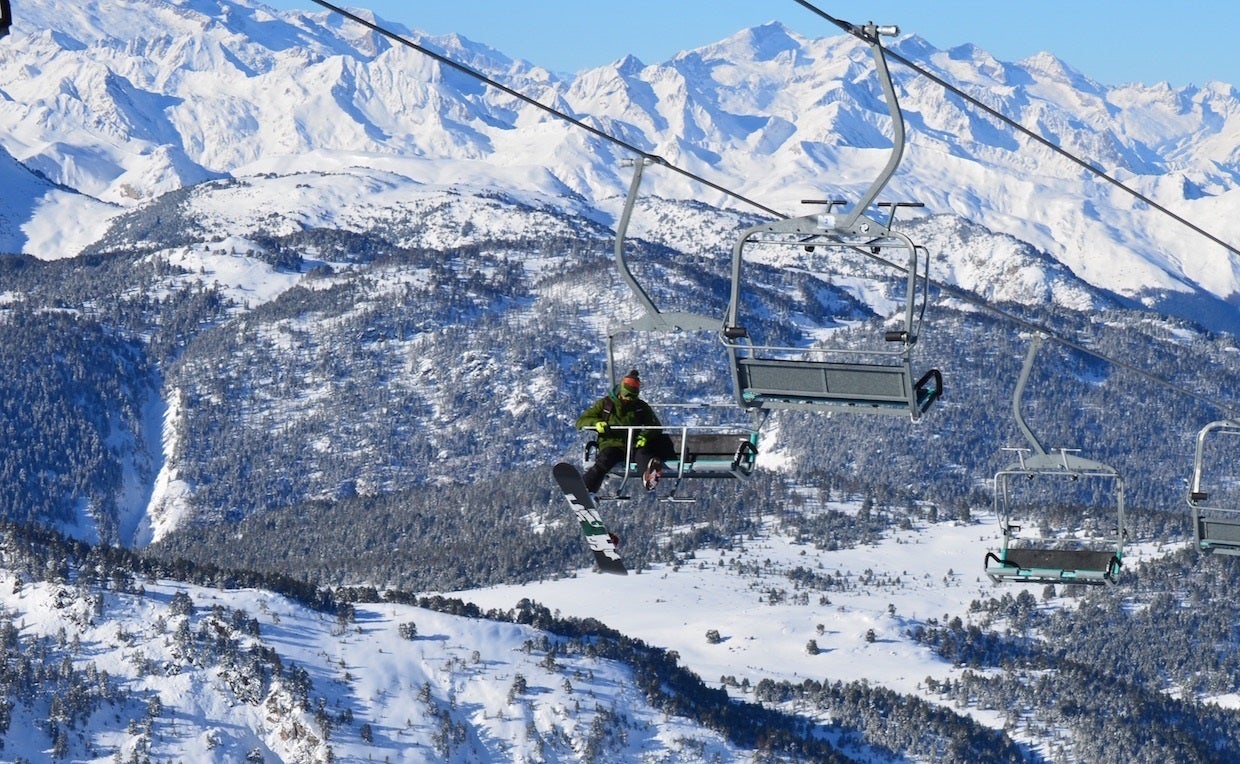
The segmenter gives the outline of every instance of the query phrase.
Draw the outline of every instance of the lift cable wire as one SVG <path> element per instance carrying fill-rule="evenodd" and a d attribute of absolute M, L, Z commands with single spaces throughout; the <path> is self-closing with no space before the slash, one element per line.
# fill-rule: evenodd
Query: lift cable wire
<path fill-rule="evenodd" d="M 1028 137 L 1039 143 L 1105 181 L 1121 189 L 1140 201 L 1159 211 L 1232 253 L 1240 255 L 1240 249 L 1197 225 L 1127 185 L 1098 168 L 1024 126 L 911 60 L 888 48 L 884 48 L 887 56 L 903 64 Z M 874 42 L 863 28 L 835 18 L 806 0 L 793 0 L 799 5 L 850 34 L 868 43 Z"/>
<path fill-rule="evenodd" d="M 360 24 L 393 41 L 418 51 L 447 66 L 463 73 L 605 140 L 735 199 L 782 219 L 791 217 L 728 188 L 671 164 L 662 158 L 532 98 L 472 68 L 405 38 L 375 23 L 324 0 L 310 0 L 316 4 Z M 966 290 L 927 278 L 927 283 L 943 292 L 977 307 L 988 311 L 1027 330 L 1039 333 L 1056 342 L 1143 377 L 1150 381 L 1227 413 L 1230 417 L 1238 415 L 1234 409 L 1148 371 L 1138 366 L 1111 358 L 1093 349 L 1059 336 L 1041 326 L 1002 309 Z M 802 0 L 795 1 L 852 34 L 870 42 L 859 27 L 837 20 Z M 1090 167 L 1077 158 L 996 112 L 996 116 L 1082 165 Z M 854 248 L 863 254 L 899 272 L 904 272 L 905 268 L 865 249 Z M 934 79 L 950 90 L 955 88 L 921 69 L 915 64 L 884 48 L 888 55 Z M 972 97 L 962 93 L 966 99 L 973 101 Z M 993 111 L 979 103 L 982 108 Z"/>
<path fill-rule="evenodd" d="M 786 219 L 787 215 L 685 169 L 673 165 L 660 156 L 653 154 L 559 110 L 547 105 L 496 80 L 479 71 L 395 33 L 375 23 L 324 0 L 310 0 L 316 4 L 342 16 L 350 19 L 399 44 L 416 50 L 445 65 L 483 82 L 519 100 L 638 155 L 647 160 L 662 165 L 683 176 L 737 200 L 780 218 Z"/>

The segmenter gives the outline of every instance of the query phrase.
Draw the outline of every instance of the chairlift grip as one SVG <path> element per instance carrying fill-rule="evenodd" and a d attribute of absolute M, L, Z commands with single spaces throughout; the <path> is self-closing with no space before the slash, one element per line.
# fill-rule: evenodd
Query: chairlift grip
<path fill-rule="evenodd" d="M 898 25 L 877 25 L 872 22 L 868 22 L 863 28 L 865 33 L 874 37 L 881 36 L 897 36 L 901 33 Z"/>

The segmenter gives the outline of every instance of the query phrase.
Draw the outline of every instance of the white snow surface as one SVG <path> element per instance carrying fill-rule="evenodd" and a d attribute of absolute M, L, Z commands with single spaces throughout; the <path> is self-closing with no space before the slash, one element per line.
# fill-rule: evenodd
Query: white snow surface
<path fill-rule="evenodd" d="M 90 665 L 143 702 L 102 709 L 96 716 L 145 719 L 148 700 L 157 697 L 164 710 L 154 718 L 149 735 L 111 719 L 77 724 L 68 760 L 106 762 L 147 751 L 151 759 L 190 762 L 240 761 L 255 750 L 270 762 L 381 761 L 421 762 L 530 761 L 540 736 L 569 760 L 577 760 L 571 743 L 582 744 L 597 714 L 596 705 L 620 708 L 635 726 L 632 748 L 673 761 L 686 740 L 701 740 L 705 750 L 731 760 L 736 752 L 717 735 L 683 720 L 667 719 L 644 704 L 626 666 L 564 655 L 552 670 L 540 664 L 546 655 L 523 650 L 524 642 L 538 638 L 537 630 L 517 625 L 451 616 L 400 604 L 358 605 L 354 623 L 342 626 L 336 618 L 316 613 L 277 595 L 258 590 L 219 590 L 155 581 L 142 582 L 144 594 L 103 594 L 103 618 L 91 618 L 91 605 L 55 583 L 15 587 L 13 574 L 0 570 L 0 603 L 25 636 L 57 639 L 62 629 L 82 644 L 75 662 L 82 671 Z M 278 680 L 262 702 L 246 702 L 230 689 L 228 671 L 193 666 L 179 649 L 174 634 L 183 621 L 240 640 L 242 651 L 258 644 L 277 651 L 284 666 L 301 666 L 310 673 L 312 705 L 320 699 L 334 719 L 348 708 L 355 722 L 337 725 L 326 740 L 313 714 L 294 705 L 289 688 Z M 4 742 L 4 759 L 46 760 L 48 740 L 41 728 L 48 709 L 17 707 Z M 438 712 L 470 731 L 468 739 L 442 749 L 434 740 L 443 727 Z M 241 634 L 225 625 L 237 609 L 258 620 L 258 636 Z M 189 616 L 174 614 L 169 605 L 177 592 L 188 593 L 197 611 Z M 510 702 L 509 693 L 518 674 L 526 678 L 528 689 Z M 401 635 L 401 624 L 415 624 L 416 638 Z M 362 724 L 371 725 L 373 741 L 362 740 Z M 225 618 L 212 618 L 211 608 L 224 607 Z"/>
<path fill-rule="evenodd" d="M 977 513 L 970 523 L 944 523 L 891 532 L 875 545 L 828 552 L 768 531 L 738 545 L 734 551 L 704 550 L 678 565 L 661 564 L 624 577 L 587 572 L 562 580 L 449 593 L 487 608 L 510 607 L 523 597 L 542 603 L 563 616 L 598 619 L 628 636 L 676 651 L 684 664 L 709 684 L 728 676 L 754 684 L 762 678 L 799 683 L 807 678 L 823 681 L 863 681 L 938 702 L 925 686 L 925 678 L 955 678 L 960 670 L 913 641 L 907 632 L 931 619 L 944 623 L 957 615 L 969 623 L 969 603 L 1027 589 L 1041 600 L 1043 585 L 994 584 L 982 573 L 984 554 L 999 547 L 998 525 L 991 513 Z M 799 603 L 787 573 L 798 567 L 845 578 L 857 586 L 846 592 L 829 592 L 827 605 L 811 590 L 808 603 Z M 1125 547 L 1125 564 L 1135 565 L 1167 550 L 1141 544 Z M 623 504 L 605 503 L 602 511 L 610 526 L 623 534 Z M 983 711 L 952 707 L 984 724 L 1002 728 L 1002 720 Z M 762 566 L 761 575 L 738 576 L 731 566 L 733 562 Z M 1042 741 L 1021 739 L 1019 730 L 1007 730 L 1016 740 L 1037 748 Z M 704 638 L 708 630 L 717 630 L 723 640 L 713 645 Z M 1044 607 L 1073 607 L 1071 600 L 1055 599 Z M 770 591 L 782 591 L 787 598 L 773 605 Z M 857 505 L 831 504 L 833 508 L 855 513 Z M 820 652 L 811 656 L 806 648 L 813 639 Z"/>
<path fill-rule="evenodd" d="M 545 653 L 527 647 L 541 632 L 523 626 L 451 616 L 403 604 L 357 604 L 355 620 L 346 624 L 266 591 L 217 589 L 139 578 L 142 593 L 98 593 L 98 606 L 63 584 L 17 584 L 14 572 L 0 568 L 0 608 L 25 636 L 81 642 L 72 662 L 80 671 L 92 666 L 137 699 L 100 712 L 76 725 L 69 759 L 102 763 L 146 749 L 152 759 L 197 762 L 237 761 L 256 749 L 269 761 L 326 762 L 329 748 L 337 761 L 537 761 L 536 750 L 575 762 L 600 708 L 627 716 L 628 740 L 610 754 L 611 761 L 750 761 L 753 753 L 736 749 L 709 730 L 649 708 L 625 666 L 568 654 L 547 663 Z M 509 610 L 524 598 L 545 605 L 562 617 L 594 618 L 628 636 L 677 652 L 680 663 L 714 687 L 726 676 L 750 687 L 763 680 L 863 681 L 945 704 L 924 682 L 954 678 L 962 671 L 911 640 L 907 631 L 932 620 L 970 619 L 969 602 L 1019 592 L 1021 585 L 992 585 L 982 573 L 982 556 L 999 542 L 994 518 L 980 513 L 969 523 L 942 523 L 892 533 L 873 545 L 829 553 L 764 530 L 727 551 L 706 548 L 678 564 L 657 564 L 624 577 L 594 573 L 585 567 L 558 580 L 446 593 L 485 609 Z M 208 629 L 238 641 L 242 649 L 261 645 L 309 672 L 311 709 L 320 701 L 335 719 L 348 709 L 353 721 L 336 724 L 325 741 L 313 713 L 294 706 L 287 683 L 277 681 L 262 702 L 243 701 L 234 690 L 236 675 L 190 664 L 173 635 L 186 618 L 192 631 Z M 42 760 L 49 742 L 39 726 L 48 709 L 17 706 L 3 756 Z M 797 566 L 846 578 L 854 586 L 820 603 L 817 590 L 802 604 L 785 574 Z M 446 749 L 435 747 L 445 719 L 469 732 Z M 241 633 L 228 625 L 237 609 L 258 622 L 258 635 Z M 124 719 L 145 720 L 152 696 L 163 706 L 147 734 L 140 723 L 125 729 Z M 171 600 L 178 591 L 188 594 L 196 609 L 189 617 L 172 613 Z M 1138 545 L 1128 549 L 1129 565 L 1166 551 Z M 999 729 L 1004 720 L 981 710 L 951 707 Z M 608 503 L 604 510 L 622 532 L 624 507 Z M 844 749 L 862 761 L 887 761 L 872 752 Z M 1036 751 L 1043 741 L 1022 739 L 1019 727 L 1007 732 Z M 1074 600 L 1055 598 L 1042 606 L 1071 608 Z M 528 682 L 525 693 L 511 692 L 518 673 Z M 735 698 L 752 701 L 749 691 L 730 685 Z M 414 640 L 401 635 L 402 623 L 416 625 Z M 858 505 L 830 504 L 832 508 L 854 513 Z M 722 640 L 710 645 L 706 631 L 717 630 Z M 738 574 L 733 562 L 761 571 Z M 373 741 L 362 740 L 362 725 L 369 725 Z M 772 603 L 771 591 L 784 591 L 786 599 Z M 817 642 L 819 654 L 808 654 L 809 639 Z M 1215 700 L 1234 708 L 1234 697 Z M 582 563 L 590 557 L 583 539 Z"/>

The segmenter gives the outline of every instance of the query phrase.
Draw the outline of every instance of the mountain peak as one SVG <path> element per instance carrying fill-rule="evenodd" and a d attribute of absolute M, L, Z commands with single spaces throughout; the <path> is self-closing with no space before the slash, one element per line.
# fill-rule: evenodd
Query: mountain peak
<path fill-rule="evenodd" d="M 762 25 L 751 28 L 744 33 L 749 39 L 753 47 L 756 60 L 763 61 L 772 59 L 783 53 L 799 49 L 801 44 L 781 22 L 771 21 Z"/>
<path fill-rule="evenodd" d="M 618 74 L 627 77 L 636 77 L 645 68 L 645 64 L 638 58 L 632 54 L 627 54 L 613 64 L 613 67 Z"/>
<path fill-rule="evenodd" d="M 1022 59 L 1019 63 L 1025 69 L 1041 78 L 1067 84 L 1080 91 L 1090 93 L 1097 93 L 1104 90 L 1099 84 L 1051 53 L 1043 51 Z"/>

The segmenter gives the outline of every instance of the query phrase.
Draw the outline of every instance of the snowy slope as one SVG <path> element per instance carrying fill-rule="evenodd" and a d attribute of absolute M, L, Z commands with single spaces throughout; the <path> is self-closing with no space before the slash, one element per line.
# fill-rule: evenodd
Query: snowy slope
<path fill-rule="evenodd" d="M 102 762 L 137 755 L 191 762 L 238 761 L 249 755 L 267 761 L 591 761 L 749 761 L 754 752 L 737 749 L 712 731 L 650 707 L 628 666 L 568 651 L 548 652 L 543 632 L 529 626 L 456 616 L 396 603 L 357 603 L 347 617 L 333 616 L 264 590 L 212 588 L 147 578 L 113 577 L 105 587 L 37 581 L 6 566 L 0 570 L 0 626 L 15 623 L 30 655 L 48 652 L 60 667 L 60 694 L 70 700 L 62 713 L 49 703 L 53 684 L 14 705 L 3 757 L 41 760 L 59 738 L 69 760 Z M 1004 724 L 1004 714 L 952 703 L 930 687 L 957 680 L 966 668 L 946 662 L 910 637 L 911 630 L 960 617 L 971 624 L 970 602 L 1026 588 L 991 585 L 981 573 L 981 556 L 999 543 L 994 517 L 981 512 L 972 521 L 936 523 L 893 532 L 869 546 L 837 551 L 819 550 L 767 528 L 751 537 L 618 578 L 581 569 L 557 580 L 448 594 L 486 610 L 510 611 L 525 599 L 547 606 L 561 618 L 596 619 L 627 636 L 671 651 L 710 687 L 723 687 L 737 699 L 754 703 L 753 689 L 764 679 L 798 684 L 805 680 L 863 682 L 929 701 L 1006 732 L 1036 755 L 1051 756 L 1048 741 Z M 788 574 L 799 569 L 836 580 L 830 591 L 798 588 Z M 862 761 L 891 760 L 855 740 L 841 742 L 843 752 Z M 1127 566 L 1167 551 L 1130 546 Z M 802 509 L 858 512 L 857 503 L 808 504 Z M 84 697 L 66 690 L 91 676 L 94 689 Z M 623 534 L 623 505 L 605 507 Z M 1072 608 L 1074 600 L 1055 599 L 1043 606 Z M 826 725 L 805 708 L 787 707 Z M 72 679 L 57 651 L 73 666 Z M 1215 700 L 1234 707 L 1234 696 Z M 590 559 L 583 540 L 580 559 Z"/>
<path fill-rule="evenodd" d="M 945 702 L 927 688 L 926 679 L 955 680 L 964 668 L 946 662 L 909 637 L 910 629 L 959 616 L 968 623 L 970 602 L 1036 587 L 994 585 L 982 574 L 984 554 L 999 548 L 999 530 L 992 513 L 977 513 L 972 522 L 939 524 L 891 533 L 875 545 L 828 553 L 771 531 L 737 543 L 731 550 L 702 550 L 677 565 L 664 564 L 625 578 L 591 573 L 555 581 L 452 593 L 483 607 L 510 607 L 525 596 L 570 616 L 597 618 L 624 633 L 677 651 L 686 666 L 709 682 L 727 676 L 753 684 L 764 678 L 797 683 L 807 679 L 868 682 L 936 702 Z M 787 574 L 799 567 L 839 579 L 841 591 L 798 591 Z M 612 524 L 623 535 L 625 507 L 609 503 L 604 509 Z M 1166 551 L 1130 546 L 1126 566 Z M 1002 726 L 1001 716 L 958 707 L 989 726 Z M 1046 741 L 1007 732 L 1036 750 Z M 722 640 L 713 645 L 705 638 L 709 630 L 717 630 Z M 855 514 L 858 505 L 835 505 L 830 507 Z M 817 655 L 806 651 L 811 639 L 818 645 Z"/>
<path fill-rule="evenodd" d="M 529 761 L 542 756 L 571 761 L 583 760 L 592 745 L 621 760 L 734 761 L 741 755 L 715 733 L 656 711 L 646 704 L 625 665 L 565 653 L 548 662 L 545 651 L 527 649 L 541 634 L 531 627 L 453 616 L 400 604 L 360 604 L 348 624 L 262 590 L 220 590 L 160 581 L 140 581 L 141 591 L 82 596 L 72 588 L 51 583 L 19 584 L 17 575 L 0 570 L 0 605 L 6 623 L 21 624 L 21 638 L 72 646 L 74 667 L 110 687 L 111 702 L 83 718 L 66 721 L 65 757 L 74 761 L 128 760 L 133 756 L 187 762 L 260 761 L 311 762 L 380 760 L 419 762 Z M 18 702 L 3 741 L 3 759 L 43 760 L 53 749 L 56 712 L 38 700 L 31 706 Z M 286 671 L 263 687 L 253 663 L 218 658 L 228 642 L 242 656 L 263 652 L 269 669 L 272 654 Z M 600 737 L 613 733 L 613 714 L 630 737 L 627 746 Z M 188 596 L 194 611 L 186 615 L 173 598 Z M 293 668 L 305 669 L 304 684 Z"/>

